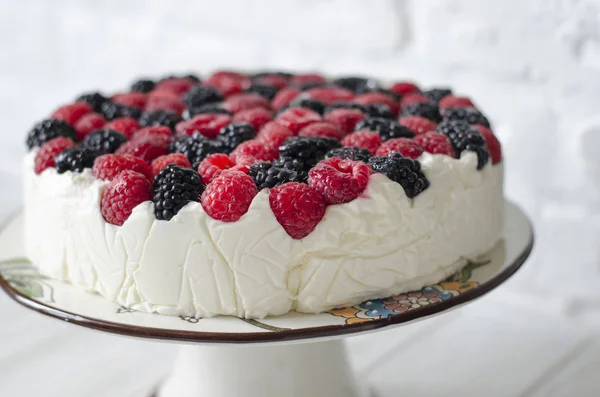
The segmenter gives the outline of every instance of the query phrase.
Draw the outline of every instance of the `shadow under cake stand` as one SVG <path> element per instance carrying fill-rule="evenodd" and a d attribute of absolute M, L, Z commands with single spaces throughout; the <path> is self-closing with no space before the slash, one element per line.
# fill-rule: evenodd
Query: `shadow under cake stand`
<path fill-rule="evenodd" d="M 453 309 L 469 303 L 502 284 L 522 266 L 533 246 L 533 231 L 530 223 L 519 207 L 506 202 L 504 240 L 487 255 L 476 262 L 466 262 L 465 268 L 447 280 L 420 290 L 383 299 L 366 301 L 359 305 L 314 315 L 297 313 L 260 320 L 248 320 L 231 317 L 201 318 L 162 316 L 134 311 L 69 284 L 44 277 L 24 258 L 22 246 L 22 216 L 17 216 L 0 231 L 0 269 L 0 287 L 17 302 L 40 313 L 82 326 L 110 333 L 180 343 L 179 356 L 171 373 L 155 393 L 159 397 L 360 397 L 368 395 L 363 385 L 356 384 L 346 357 L 343 338 L 359 334 L 397 327 Z"/>

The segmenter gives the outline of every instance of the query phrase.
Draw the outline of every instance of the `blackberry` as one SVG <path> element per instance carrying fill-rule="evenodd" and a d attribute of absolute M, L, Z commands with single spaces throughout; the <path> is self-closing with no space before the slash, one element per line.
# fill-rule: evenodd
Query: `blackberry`
<path fill-rule="evenodd" d="M 294 84 L 292 86 L 299 89 L 303 91 L 305 91 L 312 88 L 328 86 L 331 83 L 323 82 L 304 82 L 306 83 Z"/>
<path fill-rule="evenodd" d="M 259 163 L 255 163 L 249 167 L 249 175 L 254 181 L 259 191 L 265 188 L 272 188 L 287 182 L 294 182 L 298 180 L 298 172 L 294 170 L 280 167 L 278 167 L 269 162 L 263 162 Z"/>
<path fill-rule="evenodd" d="M 460 158 L 461 153 L 466 150 L 476 152 L 478 159 L 478 170 L 482 169 L 489 160 L 489 152 L 488 152 L 485 140 L 481 134 L 476 129 L 471 127 L 467 122 L 461 121 L 452 121 L 446 120 L 439 124 L 436 131 L 445 135 L 449 138 L 457 158 Z"/>
<path fill-rule="evenodd" d="M 378 85 L 375 80 L 362 77 L 348 76 L 350 77 L 344 77 L 333 80 L 333 84 L 340 87 L 347 89 L 356 93 L 360 92 L 364 92 L 370 89 L 375 89 Z"/>
<path fill-rule="evenodd" d="M 209 104 L 184 110 L 182 115 L 184 120 L 188 120 L 199 114 L 215 113 L 224 114 L 232 116 L 231 112 L 224 108 L 220 104 L 212 103 L 214 104 Z"/>
<path fill-rule="evenodd" d="M 111 102 L 108 101 L 102 104 L 100 113 L 108 120 L 113 120 L 117 118 L 124 117 L 139 118 L 141 113 L 140 109 L 133 107 Z"/>
<path fill-rule="evenodd" d="M 362 111 L 368 118 L 375 117 L 393 119 L 393 114 L 388 106 L 384 104 L 360 104 L 352 102 L 335 102 L 327 107 L 324 111 L 325 115 L 333 110 L 342 108 L 345 109 L 356 109 Z"/>
<path fill-rule="evenodd" d="M 28 134 L 26 141 L 26 143 L 29 149 L 40 146 L 50 140 L 60 136 L 76 140 L 76 131 L 71 125 L 61 120 L 46 119 L 36 124 Z"/>
<path fill-rule="evenodd" d="M 202 160 L 211 154 L 223 152 L 220 143 L 209 139 L 203 136 L 200 133 L 196 132 L 192 136 L 187 135 L 178 137 L 171 143 L 171 152 L 180 153 L 186 156 L 191 163 L 193 168 L 196 169 Z"/>
<path fill-rule="evenodd" d="M 475 125 L 479 124 L 489 128 L 490 126 L 489 120 L 484 116 L 481 112 L 474 108 L 464 107 L 458 107 L 454 108 L 448 108 L 443 110 L 442 113 L 444 120 L 456 121 L 457 120 L 466 122 L 471 125 Z"/>
<path fill-rule="evenodd" d="M 155 86 L 155 82 L 153 80 L 147 79 L 142 79 L 135 81 L 131 86 L 131 91 L 138 92 L 147 93 L 153 90 Z"/>
<path fill-rule="evenodd" d="M 322 115 L 325 109 L 325 104 L 318 100 L 307 98 L 303 98 L 301 99 L 295 100 L 290 103 L 283 106 L 279 109 L 278 114 L 284 111 L 289 108 L 297 107 L 301 107 L 309 109 L 314 111 Z"/>
<path fill-rule="evenodd" d="M 175 79 L 186 78 L 198 83 L 202 80 L 194 74 L 184 74 L 180 75 L 170 74 L 172 75 L 168 75 L 161 78 L 160 81 L 162 81 L 170 79 Z"/>
<path fill-rule="evenodd" d="M 84 102 L 88 104 L 92 108 L 94 112 L 101 113 L 102 111 L 102 105 L 107 102 L 110 102 L 110 100 L 101 94 L 97 92 L 91 92 L 83 94 L 76 99 L 77 102 Z"/>
<path fill-rule="evenodd" d="M 278 76 L 283 77 L 287 79 L 291 78 L 293 75 L 292 73 L 281 71 L 263 71 L 261 72 L 255 73 L 252 77 L 253 80 L 264 77 L 271 76 Z"/>
<path fill-rule="evenodd" d="M 430 103 L 415 103 L 404 106 L 401 112 L 401 116 L 418 116 L 426 118 L 434 122 L 439 123 L 442 119 L 439 108 L 436 104 Z"/>
<path fill-rule="evenodd" d="M 183 96 L 183 101 L 187 108 L 199 107 L 206 104 L 218 102 L 222 102 L 224 98 L 222 94 L 218 89 L 211 87 L 202 86 L 194 87 Z"/>
<path fill-rule="evenodd" d="M 325 157 L 326 153 L 333 149 L 341 147 L 340 142 L 334 139 L 325 137 L 308 137 L 299 136 L 289 138 L 279 147 L 280 155 L 279 159 L 274 162 L 274 165 L 281 168 L 298 171 L 298 181 L 306 181 L 308 172 L 314 166 Z"/>
<path fill-rule="evenodd" d="M 113 153 L 123 144 L 127 141 L 127 138 L 122 134 L 114 130 L 108 129 L 104 129 L 93 132 L 85 137 L 82 143 L 83 146 L 93 151 L 97 156 L 105 154 Z"/>
<path fill-rule="evenodd" d="M 251 124 L 243 122 L 235 122 L 226 126 L 221 129 L 217 138 L 221 143 L 224 151 L 228 152 L 232 151 L 241 143 L 255 138 L 256 134 L 254 127 Z"/>
<path fill-rule="evenodd" d="M 364 130 L 374 131 L 378 133 L 384 141 L 391 139 L 403 137 L 406 138 L 413 138 L 415 135 L 410 129 L 392 120 L 379 117 L 372 117 L 358 123 L 355 128 L 355 131 Z"/>
<path fill-rule="evenodd" d="M 366 163 L 370 160 L 371 155 L 369 151 L 365 149 L 356 147 L 343 147 L 331 150 L 326 154 L 325 158 L 337 157 L 350 160 L 357 161 L 361 161 Z"/>
<path fill-rule="evenodd" d="M 260 95 L 264 97 L 269 100 L 273 99 L 279 90 L 278 88 L 272 85 L 266 84 L 262 84 L 254 83 L 244 91 L 247 93 L 255 93 Z"/>
<path fill-rule="evenodd" d="M 370 158 L 369 163 L 375 172 L 384 174 L 391 180 L 400 184 L 403 188 L 407 197 L 412 199 L 428 188 L 430 184 L 426 176 L 422 173 L 420 163 L 416 160 L 404 157 L 396 152 L 392 152 L 385 156 L 374 156 Z"/>
<path fill-rule="evenodd" d="M 452 94 L 452 90 L 448 88 L 434 88 L 423 92 L 424 95 L 432 102 L 436 104 L 444 97 L 448 95 Z"/>
<path fill-rule="evenodd" d="M 94 161 L 96 157 L 96 153 L 85 147 L 75 147 L 66 149 L 55 157 L 56 168 L 58 173 L 63 173 L 67 171 L 79 172 L 80 173 L 86 168 L 92 168 Z"/>
<path fill-rule="evenodd" d="M 202 183 L 200 175 L 193 169 L 186 168 L 172 164 L 160 171 L 153 181 L 153 199 L 155 216 L 157 220 L 169 220 L 179 212 L 185 205 L 191 201 L 199 202 L 204 187 Z"/>
<path fill-rule="evenodd" d="M 158 126 L 166 126 L 173 130 L 174 130 L 176 124 L 182 120 L 180 116 L 174 112 L 165 110 L 154 110 L 156 111 L 142 113 L 139 119 L 139 123 L 141 127 Z"/>

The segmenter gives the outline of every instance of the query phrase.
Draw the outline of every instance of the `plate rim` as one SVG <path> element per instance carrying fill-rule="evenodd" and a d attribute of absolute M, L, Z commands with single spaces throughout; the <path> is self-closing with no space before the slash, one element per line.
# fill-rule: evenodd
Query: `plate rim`
<path fill-rule="evenodd" d="M 535 235 L 530 219 L 517 205 L 506 200 L 506 204 L 514 206 L 529 225 L 529 241 L 523 250 L 512 263 L 488 280 L 476 287 L 459 295 L 435 304 L 426 306 L 397 315 L 371 321 L 350 324 L 317 326 L 299 329 L 289 329 L 277 331 L 241 333 L 180 330 L 129 325 L 89 317 L 59 309 L 35 300 L 13 289 L 0 272 L 0 288 L 12 299 L 19 304 L 35 311 L 41 314 L 87 328 L 120 335 L 148 339 L 209 344 L 251 344 L 256 343 L 296 341 L 306 339 L 341 337 L 356 333 L 376 330 L 393 325 L 398 325 L 437 314 L 459 306 L 483 296 L 502 284 L 515 274 L 522 266 L 531 253 L 534 245 Z M 0 229 L 4 229 L 13 222 L 23 212 L 19 211 L 11 216 L 2 224 Z M 89 293 L 82 289 L 81 293 Z"/>

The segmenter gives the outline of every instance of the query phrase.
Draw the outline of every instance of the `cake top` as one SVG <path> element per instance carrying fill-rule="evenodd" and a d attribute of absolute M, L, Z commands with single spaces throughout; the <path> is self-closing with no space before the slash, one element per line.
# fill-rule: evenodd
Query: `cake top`
<path fill-rule="evenodd" d="M 26 142 L 29 149 L 36 150 L 34 170 L 39 174 L 50 168 L 59 173 L 91 171 L 96 178 L 108 182 L 102 198 L 102 214 L 107 222 L 122 226 L 136 205 L 149 200 L 153 201 L 156 219 L 169 221 L 190 201 L 200 202 L 208 215 L 223 222 L 235 222 L 247 212 L 253 198 L 263 189 L 268 189 L 270 205 L 277 220 L 292 238 L 303 238 L 311 232 L 324 215 L 326 207 L 351 201 L 363 194 L 372 173 L 381 173 L 402 186 L 407 197 L 414 198 L 427 189 L 430 183 L 421 169 L 419 159 L 424 153 L 459 158 L 464 150 L 476 153 L 478 169 L 501 161 L 500 145 L 490 129 L 490 123 L 469 98 L 455 95 L 447 88 L 421 89 L 411 82 L 399 82 L 385 87 L 373 79 L 361 77 L 326 78 L 317 74 L 294 74 L 279 72 L 248 74 L 220 70 L 203 81 L 194 75 L 170 76 L 158 80 L 142 79 L 133 82 L 129 91 L 108 96 L 98 92 L 82 94 L 71 104 L 61 106 L 29 132 Z"/>

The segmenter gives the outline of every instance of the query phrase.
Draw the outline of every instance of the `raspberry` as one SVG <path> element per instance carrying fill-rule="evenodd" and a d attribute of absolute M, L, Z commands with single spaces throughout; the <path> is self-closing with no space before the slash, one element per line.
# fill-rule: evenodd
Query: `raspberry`
<path fill-rule="evenodd" d="M 299 74 L 292 77 L 288 83 L 292 86 L 302 86 L 306 84 L 323 84 L 327 82 L 326 78 L 321 75 L 317 74 Z"/>
<path fill-rule="evenodd" d="M 412 199 L 428 188 L 430 184 L 426 176 L 422 173 L 420 163 L 416 160 L 404 157 L 400 154 L 396 152 L 390 152 L 387 157 L 375 156 L 368 161 L 375 172 L 384 174 L 391 180 L 401 185 L 403 188 L 407 197 Z"/>
<path fill-rule="evenodd" d="M 482 125 L 490 129 L 490 124 L 487 118 L 480 112 L 477 109 L 468 107 L 455 107 L 453 108 L 447 108 L 443 109 L 442 116 L 444 120 L 457 121 L 462 121 L 466 122 L 471 125 Z"/>
<path fill-rule="evenodd" d="M 447 88 L 435 88 L 428 90 L 423 92 L 423 93 L 429 100 L 430 101 L 436 104 L 443 98 L 447 96 L 452 94 L 451 90 Z"/>
<path fill-rule="evenodd" d="M 193 169 L 181 167 L 177 165 L 172 164 L 164 168 L 159 173 L 154 179 L 152 186 L 153 194 L 153 199 L 155 216 L 157 220 L 170 220 L 188 203 L 192 201 L 199 202 L 204 186 L 198 173 Z"/>
<path fill-rule="evenodd" d="M 171 111 L 179 115 L 184 111 L 185 107 L 183 101 L 179 98 L 167 93 L 163 95 L 149 95 L 147 102 L 144 108 L 145 112 L 153 112 L 158 110 Z"/>
<path fill-rule="evenodd" d="M 118 176 L 122 171 L 129 170 L 141 173 L 148 178 L 153 178 L 150 169 L 145 161 L 139 158 L 129 155 L 106 154 L 96 158 L 93 165 L 92 170 L 93 175 L 98 179 L 105 180 L 112 180 Z"/>
<path fill-rule="evenodd" d="M 225 108 L 234 114 L 240 111 L 254 108 L 258 107 L 262 107 L 268 109 L 270 108 L 270 104 L 268 100 L 262 96 L 258 94 L 252 93 L 239 93 L 241 94 L 236 94 L 229 97 L 225 100 L 224 105 Z"/>
<path fill-rule="evenodd" d="M 294 136 L 292 132 L 286 127 L 276 122 L 268 122 L 262 129 L 257 136 L 257 140 L 261 141 L 268 146 L 276 149 L 288 138 Z"/>
<path fill-rule="evenodd" d="M 341 140 L 345 134 L 337 125 L 331 122 L 327 121 L 320 121 L 311 124 L 301 129 L 298 136 L 319 136 L 332 138 L 337 140 Z"/>
<path fill-rule="evenodd" d="M 317 113 L 311 110 L 304 108 L 289 108 L 277 116 L 276 121 L 280 124 L 288 128 L 294 135 L 298 135 L 298 134 L 301 129 L 314 122 L 320 121 L 322 120 L 321 116 Z"/>
<path fill-rule="evenodd" d="M 336 87 L 316 87 L 310 89 L 306 91 L 307 97 L 318 100 L 328 105 L 340 101 L 351 101 L 354 97 L 354 93 L 351 91 L 344 88 Z"/>
<path fill-rule="evenodd" d="M 274 110 L 277 110 L 293 101 L 301 92 L 301 90 L 297 88 L 291 87 L 286 87 L 278 92 L 271 102 L 271 105 Z"/>
<path fill-rule="evenodd" d="M 404 96 L 411 93 L 416 93 L 420 92 L 420 89 L 414 83 L 408 82 L 397 82 L 390 87 L 390 90 L 401 96 Z"/>
<path fill-rule="evenodd" d="M 492 164 L 496 164 L 502 161 L 502 152 L 501 145 L 499 141 L 490 129 L 482 125 L 475 125 L 471 127 L 475 129 L 482 135 L 485 140 L 492 162 Z"/>
<path fill-rule="evenodd" d="M 108 129 L 102 129 L 89 134 L 82 142 L 83 146 L 93 151 L 97 155 L 101 155 L 115 152 L 120 146 L 127 142 L 127 138 L 119 132 Z"/>
<path fill-rule="evenodd" d="M 95 113 L 88 113 L 80 118 L 74 125 L 76 132 L 76 136 L 78 140 L 82 140 L 88 135 L 92 132 L 102 128 L 106 125 L 106 120 L 102 115 Z"/>
<path fill-rule="evenodd" d="M 128 93 L 116 94 L 111 97 L 111 101 L 115 103 L 121 104 L 126 106 L 135 107 L 139 109 L 143 109 L 145 107 L 147 100 L 146 94 L 138 92 L 132 92 Z"/>
<path fill-rule="evenodd" d="M 247 123 L 253 126 L 255 131 L 259 131 L 264 125 L 273 119 L 273 116 L 272 112 L 264 108 L 258 107 L 258 108 L 243 110 L 236 113 L 233 118 L 233 122 L 240 122 Z"/>
<path fill-rule="evenodd" d="M 154 89 L 156 84 L 153 80 L 147 79 L 140 79 L 136 81 L 131 85 L 131 91 L 135 92 L 148 93 Z"/>
<path fill-rule="evenodd" d="M 246 76 L 236 72 L 224 71 L 220 71 L 215 73 L 206 81 L 206 85 L 219 89 L 225 97 L 242 92 L 246 88 L 250 85 L 250 79 Z"/>
<path fill-rule="evenodd" d="M 380 135 L 373 131 L 362 130 L 364 131 L 357 131 L 347 136 L 342 139 L 342 145 L 346 147 L 356 147 L 368 150 L 373 155 L 382 144 L 382 139 Z"/>
<path fill-rule="evenodd" d="M 247 171 L 247 167 L 242 165 L 238 166 L 232 161 L 228 155 L 221 153 L 216 153 L 208 156 L 203 160 L 198 167 L 198 171 L 202 178 L 203 183 L 208 184 L 225 170 L 234 169 L 246 173 Z"/>
<path fill-rule="evenodd" d="M 224 98 L 221 92 L 217 89 L 212 87 L 206 86 L 198 86 L 193 88 L 189 91 L 183 96 L 183 101 L 188 109 L 189 108 L 199 107 L 210 103 L 219 102 L 223 101 Z"/>
<path fill-rule="evenodd" d="M 404 138 L 394 138 L 396 139 L 391 139 L 383 143 L 376 152 L 376 156 L 386 156 L 389 152 L 395 151 L 401 154 L 402 156 L 413 159 L 417 159 L 423 152 L 424 150 L 421 146 L 410 139 Z"/>
<path fill-rule="evenodd" d="M 272 188 L 269 193 L 269 200 L 270 206 L 278 222 L 291 237 L 295 239 L 301 239 L 307 236 L 313 231 L 325 214 L 327 202 L 324 196 L 306 184 L 295 182 L 289 182 Z"/>
<path fill-rule="evenodd" d="M 278 167 L 269 162 L 263 162 L 259 163 L 256 163 L 249 166 L 248 174 L 254 181 L 259 191 L 265 188 L 271 188 L 284 183 L 297 181 L 298 175 L 296 171 Z"/>
<path fill-rule="evenodd" d="M 370 104 L 383 104 L 389 107 L 395 117 L 401 107 L 397 101 L 389 95 L 379 92 L 370 92 L 357 96 L 354 100 L 354 102 L 365 105 Z"/>
<path fill-rule="evenodd" d="M 330 204 L 338 204 L 350 202 L 362 194 L 368 184 L 370 173 L 370 167 L 363 162 L 344 159 L 337 157 L 333 157 L 322 161 L 309 171 L 308 176 L 308 184 L 323 195 Z"/>
<path fill-rule="evenodd" d="M 201 197 L 201 203 L 206 213 L 214 219 L 226 222 L 234 222 L 247 212 L 253 199 L 258 193 L 257 188 L 252 178 L 244 173 L 237 171 L 230 171 L 221 174 L 212 180 L 206 187 Z"/>
<path fill-rule="evenodd" d="M 160 136 L 167 137 L 165 139 L 172 139 L 172 135 L 171 131 L 168 127 L 164 126 L 153 126 L 147 127 L 141 129 L 133 134 L 131 140 L 138 141 L 144 140 L 151 136 Z"/>
<path fill-rule="evenodd" d="M 296 107 L 300 107 L 309 109 L 314 111 L 322 115 L 325 110 L 325 104 L 321 101 L 309 98 L 297 98 L 288 104 L 284 106 L 279 109 L 279 113 L 283 112 L 289 108 Z"/>
<path fill-rule="evenodd" d="M 256 135 L 254 128 L 249 123 L 232 123 L 221 129 L 217 138 L 221 145 L 224 151 L 228 153 L 232 151 L 243 142 L 254 139 Z"/>
<path fill-rule="evenodd" d="M 34 170 L 36 174 L 40 174 L 44 169 L 55 167 L 56 165 L 54 157 L 56 156 L 64 150 L 76 146 L 72 139 L 63 137 L 57 137 L 43 144 L 36 154 L 34 161 Z"/>
<path fill-rule="evenodd" d="M 339 108 L 328 112 L 325 117 L 326 120 L 331 122 L 338 126 L 344 134 L 348 134 L 352 132 L 355 128 L 357 124 L 365 119 L 365 115 L 363 111 L 356 109 Z"/>
<path fill-rule="evenodd" d="M 439 102 L 439 108 L 466 107 L 471 107 L 475 108 L 475 106 L 469 98 L 465 97 L 459 97 L 451 95 L 444 96 Z"/>
<path fill-rule="evenodd" d="M 121 117 L 123 118 L 118 118 L 107 123 L 103 128 L 111 129 L 115 131 L 119 132 L 128 138 L 131 138 L 134 134 L 134 133 L 140 129 L 140 126 L 136 120 L 132 118 L 128 117 Z"/>
<path fill-rule="evenodd" d="M 357 130 L 364 130 L 375 131 L 381 136 L 383 141 L 391 139 L 403 137 L 406 138 L 411 138 L 415 136 L 412 131 L 392 120 L 372 117 L 358 123 L 355 128 Z"/>
<path fill-rule="evenodd" d="M 165 136 L 151 135 L 153 136 L 148 136 L 142 139 L 135 139 L 127 142 L 120 147 L 116 152 L 116 154 L 129 154 L 142 159 L 148 163 L 158 157 L 169 153 L 170 138 L 164 137 Z"/>
<path fill-rule="evenodd" d="M 74 128 L 63 120 L 57 120 L 47 119 L 36 124 L 28 134 L 26 141 L 26 143 L 29 149 L 40 146 L 54 138 L 61 136 L 75 140 L 76 140 L 76 132 Z"/>
<path fill-rule="evenodd" d="M 411 130 L 415 135 L 426 133 L 431 131 L 435 131 L 437 124 L 434 122 L 423 117 L 417 116 L 403 116 L 398 121 L 399 124 L 404 126 Z"/>
<path fill-rule="evenodd" d="M 176 135 L 191 135 L 196 131 L 206 137 L 212 139 L 217 137 L 222 128 L 231 123 L 232 118 L 223 114 L 201 114 L 194 117 L 190 120 L 180 122 L 175 127 Z"/>
<path fill-rule="evenodd" d="M 144 112 L 140 117 L 139 122 L 141 127 L 158 126 L 164 126 L 168 127 L 172 130 L 174 130 L 177 123 L 183 120 L 178 114 L 172 111 L 166 110 L 157 110 L 150 112 Z"/>
<path fill-rule="evenodd" d="M 167 167 L 168 165 L 173 164 L 186 168 L 191 168 L 191 164 L 185 155 L 178 153 L 171 153 L 169 154 L 160 156 L 153 160 L 150 165 L 150 170 L 151 180 L 163 169 Z"/>
<path fill-rule="evenodd" d="M 418 135 L 414 138 L 414 142 L 420 145 L 427 152 L 433 154 L 443 154 L 454 158 L 455 154 L 451 144 L 448 138 L 444 135 L 438 133 L 434 131 L 430 131 L 423 134 Z"/>
<path fill-rule="evenodd" d="M 401 98 L 400 103 L 401 109 L 402 109 L 407 106 L 410 105 L 417 103 L 426 103 L 429 101 L 427 97 L 421 93 L 419 92 L 413 92 L 405 95 Z"/>
<path fill-rule="evenodd" d="M 237 163 L 237 157 L 243 157 L 247 156 L 251 157 L 256 160 L 261 161 L 272 161 L 276 159 L 278 155 L 278 150 L 270 147 L 258 140 L 254 139 L 242 143 L 236 148 L 232 151 L 230 156 L 233 162 Z"/>
<path fill-rule="evenodd" d="M 340 148 L 333 149 L 326 154 L 325 158 L 337 157 L 343 159 L 357 161 L 362 161 L 367 163 L 371 155 L 368 150 L 356 147 L 344 147 Z"/>
<path fill-rule="evenodd" d="M 108 120 L 113 120 L 117 118 L 124 117 L 131 117 L 136 119 L 141 115 L 140 109 L 137 108 L 115 103 L 109 101 L 102 104 L 101 110 L 101 114 Z"/>
<path fill-rule="evenodd" d="M 129 217 L 136 206 L 146 201 L 151 200 L 151 184 L 145 176 L 137 172 L 130 170 L 124 171 L 111 181 L 104 191 L 101 202 L 101 212 L 105 221 L 114 225 L 121 226 Z"/>
<path fill-rule="evenodd" d="M 89 104 L 82 102 L 77 102 L 72 104 L 63 106 L 54 111 L 50 117 L 52 119 L 61 120 L 71 125 L 73 125 L 85 115 L 93 111 Z"/>
<path fill-rule="evenodd" d="M 61 174 L 67 171 L 71 171 L 79 173 L 83 172 L 87 168 L 92 168 L 96 155 L 93 151 L 84 147 L 72 147 L 64 150 L 55 157 L 55 161 L 57 172 Z"/>
<path fill-rule="evenodd" d="M 91 93 L 86 93 L 78 97 L 76 101 L 81 102 L 87 103 L 91 107 L 93 111 L 97 113 L 101 113 L 102 105 L 110 100 L 98 92 L 89 92 Z"/>
<path fill-rule="evenodd" d="M 334 85 L 344 88 L 353 92 L 364 92 L 370 89 L 377 87 L 376 81 L 363 77 L 350 76 L 348 77 L 343 77 L 335 79 L 333 82 Z"/>
<path fill-rule="evenodd" d="M 271 86 L 277 89 L 277 90 L 285 88 L 288 84 L 289 80 L 289 77 L 277 74 L 268 74 L 260 76 L 254 78 L 251 86 L 256 84 L 261 85 Z"/>
<path fill-rule="evenodd" d="M 403 107 L 401 112 L 401 116 L 418 116 L 423 117 L 437 123 L 442 120 L 439 107 L 435 104 L 427 102 L 428 103 L 414 103 Z"/>
<path fill-rule="evenodd" d="M 271 101 L 275 96 L 279 90 L 279 88 L 273 85 L 258 83 L 254 82 L 251 86 L 243 91 L 246 93 L 255 93 L 260 95 Z"/>
<path fill-rule="evenodd" d="M 173 93 L 177 95 L 181 95 L 187 92 L 194 86 L 198 83 L 192 79 L 185 77 L 181 78 L 177 77 L 167 78 L 157 83 L 153 91 L 167 91 Z"/>

